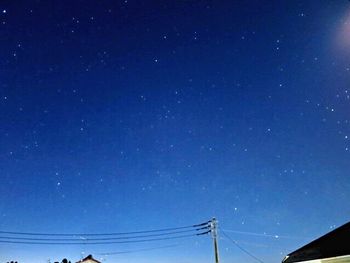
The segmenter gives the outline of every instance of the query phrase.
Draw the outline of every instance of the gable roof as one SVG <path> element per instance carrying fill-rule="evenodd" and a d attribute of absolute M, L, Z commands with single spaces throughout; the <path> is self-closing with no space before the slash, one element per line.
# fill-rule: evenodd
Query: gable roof
<path fill-rule="evenodd" d="M 289 263 L 300 262 L 310 260 L 320 259 L 350 255 L 350 222 L 347 223 L 317 239 L 302 247 L 287 255 L 282 262 L 285 263 Z"/>
<path fill-rule="evenodd" d="M 92 261 L 97 263 L 101 263 L 101 262 L 93 258 L 91 254 L 89 255 L 83 259 L 75 263 L 80 263 L 88 261 Z"/>

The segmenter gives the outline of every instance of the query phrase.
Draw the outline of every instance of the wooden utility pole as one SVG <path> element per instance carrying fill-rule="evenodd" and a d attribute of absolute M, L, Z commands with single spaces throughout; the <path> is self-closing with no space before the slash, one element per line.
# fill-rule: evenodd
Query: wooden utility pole
<path fill-rule="evenodd" d="M 219 263 L 219 256 L 218 245 L 217 236 L 218 238 L 217 229 L 217 222 L 216 218 L 213 218 L 211 221 L 210 225 L 212 237 L 213 239 L 214 247 L 215 263 Z"/>

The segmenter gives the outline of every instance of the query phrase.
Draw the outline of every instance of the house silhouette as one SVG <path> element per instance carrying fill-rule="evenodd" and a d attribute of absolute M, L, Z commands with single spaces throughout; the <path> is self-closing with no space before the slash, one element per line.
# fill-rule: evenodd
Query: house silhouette
<path fill-rule="evenodd" d="M 93 258 L 92 255 L 88 255 L 88 256 L 84 258 L 77 262 L 75 263 L 101 263 L 101 262 Z"/>

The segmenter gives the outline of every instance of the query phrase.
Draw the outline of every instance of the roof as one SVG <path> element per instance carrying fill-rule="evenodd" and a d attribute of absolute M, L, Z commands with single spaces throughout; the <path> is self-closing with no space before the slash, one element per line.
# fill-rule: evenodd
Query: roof
<path fill-rule="evenodd" d="M 93 258 L 92 255 L 88 255 L 88 256 L 81 260 L 75 263 L 89 262 L 92 262 L 101 263 L 101 262 Z"/>
<path fill-rule="evenodd" d="M 300 262 L 309 260 L 322 259 L 341 256 L 350 255 L 350 222 L 347 223 L 317 239 L 287 255 L 282 262 L 287 263 Z"/>

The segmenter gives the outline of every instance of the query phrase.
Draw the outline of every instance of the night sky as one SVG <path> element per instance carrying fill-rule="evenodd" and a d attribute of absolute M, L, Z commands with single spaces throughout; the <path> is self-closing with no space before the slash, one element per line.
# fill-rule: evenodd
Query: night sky
<path fill-rule="evenodd" d="M 217 217 L 221 228 L 242 247 L 265 262 L 280 262 L 286 254 L 350 220 L 350 1 L 331 1 L 132 1 L 8 1 L 0 2 L 0 231 L 51 233 L 102 233 L 144 230 L 191 225 Z M 211 236 L 207 235 L 179 240 L 134 244 L 56 246 L 0 243 L 0 262 L 16 260 L 22 263 L 54 262 L 66 257 L 73 262 L 90 253 L 104 262 L 177 263 L 214 262 Z M 220 255 L 222 262 L 256 262 L 219 232 Z M 135 251 L 129 254 L 103 255 L 121 251 Z"/>

